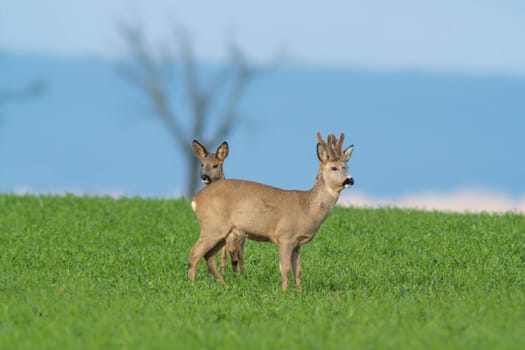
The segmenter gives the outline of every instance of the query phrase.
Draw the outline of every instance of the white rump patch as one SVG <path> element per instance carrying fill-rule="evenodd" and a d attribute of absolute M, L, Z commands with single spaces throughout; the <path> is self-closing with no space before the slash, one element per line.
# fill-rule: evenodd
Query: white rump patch
<path fill-rule="evenodd" d="M 191 202 L 191 206 L 194 212 L 195 210 L 196 212 L 196 205 L 195 201 L 193 201 Z"/>

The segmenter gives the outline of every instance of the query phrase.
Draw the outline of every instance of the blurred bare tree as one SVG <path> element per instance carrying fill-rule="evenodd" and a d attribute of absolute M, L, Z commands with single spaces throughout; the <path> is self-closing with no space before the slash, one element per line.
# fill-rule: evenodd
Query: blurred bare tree
<path fill-rule="evenodd" d="M 248 84 L 263 71 L 267 71 L 273 64 L 263 67 L 250 64 L 241 50 L 233 43 L 229 48 L 229 60 L 206 83 L 202 83 L 203 67 L 197 62 L 189 35 L 183 28 L 176 29 L 174 44 L 178 54 L 165 47 L 152 48 L 151 42 L 147 38 L 144 28 L 138 24 L 120 24 L 119 29 L 130 58 L 119 66 L 120 72 L 145 95 L 152 105 L 155 117 L 162 122 L 177 146 L 185 157 L 187 178 L 184 195 L 190 199 L 199 186 L 198 176 L 200 161 L 192 154 L 191 141 L 196 138 L 210 147 L 215 147 L 227 138 L 239 123 L 241 117 L 239 106 Z"/>
<path fill-rule="evenodd" d="M 0 108 L 10 102 L 24 101 L 28 99 L 39 95 L 44 92 L 45 88 L 45 83 L 41 80 L 33 80 L 23 87 L 18 89 L 10 87 L 0 87 Z"/>
<path fill-rule="evenodd" d="M 45 90 L 45 83 L 41 80 L 33 80 L 21 88 L 7 87 L 0 87 L 0 126 L 3 121 L 3 117 L 2 108 L 9 103 L 24 102 L 43 93 Z"/>

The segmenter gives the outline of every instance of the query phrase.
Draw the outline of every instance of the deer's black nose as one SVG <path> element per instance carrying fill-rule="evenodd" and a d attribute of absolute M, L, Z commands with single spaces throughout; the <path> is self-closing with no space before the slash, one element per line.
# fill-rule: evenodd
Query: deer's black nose
<path fill-rule="evenodd" d="M 343 186 L 346 187 L 352 186 L 354 185 L 354 181 L 353 177 L 352 177 L 345 179 L 345 181 L 343 182 Z"/>
<path fill-rule="evenodd" d="M 202 175 L 201 177 L 201 181 L 205 184 L 207 184 L 211 183 L 211 179 L 209 175 Z"/>

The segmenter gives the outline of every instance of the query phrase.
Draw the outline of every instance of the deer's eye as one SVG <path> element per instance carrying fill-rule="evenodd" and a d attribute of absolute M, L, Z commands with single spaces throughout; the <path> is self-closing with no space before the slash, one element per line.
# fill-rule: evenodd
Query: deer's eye
<path fill-rule="evenodd" d="M 334 171 L 337 171 L 338 169 L 338 168 L 334 166 L 330 168 L 332 169 L 330 170 Z"/>
<path fill-rule="evenodd" d="M 202 167 L 205 165 L 201 162 L 200 166 L 201 164 L 201 168 Z"/>
<path fill-rule="evenodd" d="M 214 169 L 218 167 L 218 164 L 214 164 L 213 167 Z"/>

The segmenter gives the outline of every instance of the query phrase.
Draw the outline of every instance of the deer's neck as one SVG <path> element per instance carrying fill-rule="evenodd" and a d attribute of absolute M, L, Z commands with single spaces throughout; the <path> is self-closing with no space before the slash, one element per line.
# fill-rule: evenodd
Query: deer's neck
<path fill-rule="evenodd" d="M 309 192 L 310 214 L 323 221 L 333 208 L 335 206 L 340 194 L 340 190 L 335 190 L 329 187 L 325 182 L 320 171 L 318 175 L 317 175 L 315 183 L 313 187 Z"/>

